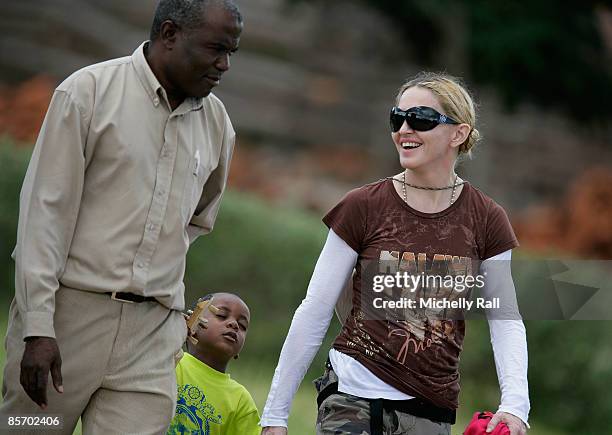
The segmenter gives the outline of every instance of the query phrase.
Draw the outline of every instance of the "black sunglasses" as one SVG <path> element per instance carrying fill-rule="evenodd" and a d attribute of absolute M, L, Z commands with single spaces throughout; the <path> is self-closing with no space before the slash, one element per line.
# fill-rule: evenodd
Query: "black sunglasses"
<path fill-rule="evenodd" d="M 406 121 L 412 130 L 419 131 L 427 131 L 431 130 L 440 124 L 458 124 L 460 123 L 451 118 L 438 112 L 433 108 L 425 106 L 416 106 L 405 111 L 395 107 L 392 108 L 390 114 L 390 124 L 392 132 L 398 132 L 404 123 Z"/>

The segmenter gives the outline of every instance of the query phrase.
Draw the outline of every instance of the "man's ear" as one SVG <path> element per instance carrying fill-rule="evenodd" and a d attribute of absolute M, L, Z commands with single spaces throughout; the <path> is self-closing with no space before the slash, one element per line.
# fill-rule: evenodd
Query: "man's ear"
<path fill-rule="evenodd" d="M 173 49 L 176 43 L 177 39 L 177 35 L 180 30 L 179 26 L 175 24 L 172 20 L 166 20 L 161 24 L 159 37 L 160 41 L 165 48 L 169 50 Z"/>
<path fill-rule="evenodd" d="M 458 127 L 455 131 L 451 139 L 451 147 L 457 147 L 464 143 L 470 134 L 471 128 L 468 124 L 462 123 Z"/>

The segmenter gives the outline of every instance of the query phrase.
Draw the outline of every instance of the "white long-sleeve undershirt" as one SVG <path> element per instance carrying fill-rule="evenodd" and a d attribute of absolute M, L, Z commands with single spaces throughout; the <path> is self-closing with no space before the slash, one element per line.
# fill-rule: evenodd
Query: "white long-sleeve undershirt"
<path fill-rule="evenodd" d="M 318 350 L 328 329 L 335 307 L 355 267 L 358 254 L 343 240 L 331 230 L 317 262 L 309 284 L 306 296 L 296 311 L 283 346 L 260 423 L 262 427 L 280 426 L 287 427 L 291 404 L 299 385 Z M 527 381 L 527 353 L 525 329 L 521 320 L 514 316 L 512 320 L 498 320 L 488 319 L 496 366 L 501 392 L 501 402 L 499 410 L 511 413 L 527 423 L 529 404 Z M 395 400 L 412 397 L 383 382 L 356 360 L 331 349 L 332 359 L 350 359 L 352 369 L 336 371 L 341 385 L 349 389 L 351 394 L 363 397 L 371 397 L 369 386 L 376 389 L 377 397 Z M 484 261 L 481 266 L 481 273 L 487 272 L 487 280 L 481 296 L 489 299 L 502 289 L 514 291 L 509 265 L 511 256 L 510 250 Z"/>

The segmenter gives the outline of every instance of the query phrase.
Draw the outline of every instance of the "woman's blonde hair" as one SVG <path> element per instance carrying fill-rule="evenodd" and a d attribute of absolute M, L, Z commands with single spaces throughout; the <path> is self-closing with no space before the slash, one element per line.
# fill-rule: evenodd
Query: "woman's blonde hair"
<path fill-rule="evenodd" d="M 398 104 L 401 97 L 407 89 L 417 86 L 427 89 L 432 92 L 440 104 L 443 110 L 445 115 L 449 116 L 459 122 L 467 124 L 472 128 L 467 138 L 459 147 L 458 152 L 459 156 L 465 155 L 471 157 L 471 151 L 476 144 L 481 138 L 479 131 L 475 128 L 476 122 L 476 105 L 470 93 L 465 85 L 457 78 L 443 73 L 421 72 L 417 76 L 403 84 L 399 90 L 396 99 L 396 104 Z"/>

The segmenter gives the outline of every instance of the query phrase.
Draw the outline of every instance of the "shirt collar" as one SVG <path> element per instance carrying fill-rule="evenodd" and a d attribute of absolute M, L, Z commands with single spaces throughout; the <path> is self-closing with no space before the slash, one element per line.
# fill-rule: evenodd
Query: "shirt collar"
<path fill-rule="evenodd" d="M 166 99 L 166 92 L 151 69 L 144 55 L 144 48 L 151 42 L 147 40 L 140 44 L 138 48 L 134 52 L 132 56 L 132 60 L 137 74 L 145 90 L 156 107 L 160 104 L 162 98 Z M 184 112 L 191 110 L 199 110 L 203 108 L 203 98 L 198 98 L 188 97 L 185 102 L 189 104 L 182 104 L 178 107 L 187 106 L 189 109 Z"/>
<path fill-rule="evenodd" d="M 150 41 L 144 41 L 134 52 L 132 56 L 132 61 L 138 76 L 145 90 L 156 107 L 160 102 L 160 96 L 159 91 L 163 89 L 150 67 L 145 57 L 144 52 L 145 47 Z"/>
<path fill-rule="evenodd" d="M 198 359 L 186 351 L 182 357 L 190 361 L 193 365 L 197 366 L 200 370 L 207 373 L 211 378 L 215 378 L 218 380 L 228 381 L 227 380 L 231 379 L 230 374 L 221 372 L 211 367 L 202 361 Z"/>

